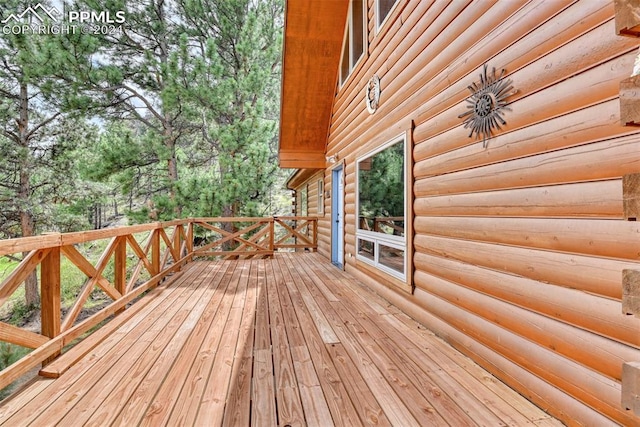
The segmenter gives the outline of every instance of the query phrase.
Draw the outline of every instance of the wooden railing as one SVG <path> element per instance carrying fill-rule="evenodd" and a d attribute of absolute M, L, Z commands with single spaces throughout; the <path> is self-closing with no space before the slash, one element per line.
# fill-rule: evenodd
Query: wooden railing
<path fill-rule="evenodd" d="M 203 229 L 209 233 L 206 245 L 194 249 L 194 256 L 222 256 L 226 258 L 243 257 L 272 256 L 274 252 L 280 249 L 317 249 L 317 219 L 310 217 L 292 217 L 252 218 L 203 218 L 194 220 L 192 224 L 196 230 Z"/>
<path fill-rule="evenodd" d="M 0 256 L 22 257 L 20 262 L 0 284 L 0 310 L 9 302 L 10 298 L 29 276 L 40 272 L 41 316 L 41 331 L 38 333 L 14 326 L 6 322 L 0 322 L 0 340 L 34 350 L 24 357 L 0 372 L 0 390 L 34 367 L 47 363 L 61 353 L 64 347 L 111 316 L 120 312 L 130 303 L 196 257 L 246 258 L 272 256 L 278 249 L 289 248 L 317 250 L 317 219 L 308 217 L 274 217 L 270 218 L 207 218 L 189 219 L 75 233 L 52 233 L 39 236 L 0 241 Z M 62 285 L 61 265 L 64 258 L 87 277 L 72 304 L 61 315 Z M 90 296 L 97 288 L 113 302 L 82 320 L 80 316 Z M 80 246 L 90 244 L 97 245 L 101 242 L 105 247 L 100 256 L 92 260 L 83 254 Z M 201 242 L 200 246 L 194 245 L 194 241 Z"/>
<path fill-rule="evenodd" d="M 360 222 L 359 228 L 363 230 L 368 230 L 370 231 L 381 232 L 383 226 L 393 231 L 393 234 L 400 234 L 404 233 L 404 227 L 397 224 L 397 222 L 403 222 L 405 217 L 377 217 L 371 218 L 360 216 L 359 220 Z M 373 221 L 373 226 L 370 225 L 371 221 Z"/>

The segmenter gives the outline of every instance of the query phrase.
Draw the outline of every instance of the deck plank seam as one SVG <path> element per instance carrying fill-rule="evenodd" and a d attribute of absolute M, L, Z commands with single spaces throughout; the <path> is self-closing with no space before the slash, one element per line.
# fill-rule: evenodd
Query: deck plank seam
<path fill-rule="evenodd" d="M 150 416 L 164 417 L 162 421 L 164 423 L 172 414 L 179 395 L 181 395 L 188 377 L 181 378 L 178 385 L 172 387 L 171 381 L 176 375 L 176 371 L 172 370 L 167 372 L 161 383 L 157 387 L 154 394 L 148 403 L 145 409 L 140 411 L 134 415 L 137 423 L 145 424 L 150 422 Z M 214 277 L 216 291 L 221 291 L 214 294 L 205 310 L 212 318 L 217 314 L 220 309 L 224 295 L 230 285 L 230 280 L 225 280 L 225 278 L 230 278 L 233 273 L 235 265 L 230 264 L 226 264 L 217 271 Z M 198 353 L 186 356 L 182 352 L 178 357 L 181 363 L 183 358 L 188 358 L 185 362 L 189 367 L 188 376 L 192 370 Z M 169 387 L 168 406 L 168 410 L 163 411 L 164 391 Z M 114 423 L 123 418 L 123 413 L 121 413 Z M 198 344 L 198 350 L 204 344 L 204 340 Z M 205 331 L 209 331 L 210 325 L 207 325 Z M 127 407 L 127 412 L 131 412 L 131 408 Z M 172 395 L 176 398 L 171 399 Z M 177 360 L 174 365 L 179 362 Z"/>
<path fill-rule="evenodd" d="M 196 304 L 197 307 L 203 306 L 202 310 L 197 317 L 197 319 L 193 319 L 194 325 L 183 338 L 180 338 L 183 342 L 178 344 L 178 348 L 173 350 L 178 355 L 180 354 L 191 338 L 201 317 L 207 310 L 218 292 L 220 285 L 219 281 L 214 282 L 215 278 L 224 273 L 223 267 L 217 264 L 216 268 L 209 271 L 204 275 L 203 283 L 205 284 L 204 293 L 209 296 L 206 300 L 206 304 Z M 159 361 L 162 361 L 171 350 L 173 342 L 174 336 L 171 342 L 169 342 L 158 356 L 154 364 L 149 367 L 136 385 L 133 390 L 129 390 L 129 398 L 125 405 L 121 405 L 117 414 L 112 417 L 112 425 L 123 415 L 122 414 L 132 402 L 133 398 L 141 387 L 145 387 L 148 384 L 150 375 L 156 367 Z M 177 362 L 178 356 L 176 356 L 170 366 L 166 371 L 156 390 L 157 393 L 162 385 L 166 380 L 173 367 Z M 148 410 L 155 398 L 156 394 L 149 399 L 149 403 L 144 412 Z M 180 333 L 177 330 L 176 334 Z"/>
<path fill-rule="evenodd" d="M 62 377 L 62 381 L 56 382 L 54 390 L 47 390 L 56 394 L 52 400 L 41 393 L 38 397 L 27 403 L 22 409 L 30 414 L 28 417 L 17 420 L 13 416 L 3 421 L 1 425 L 12 425 L 25 424 L 29 423 L 48 409 L 59 398 L 61 392 L 66 392 L 84 377 L 84 365 L 88 365 L 92 367 L 99 361 L 111 354 L 118 343 L 127 338 L 134 328 L 130 327 L 127 331 L 126 327 L 124 333 L 118 336 L 113 335 L 109 337 L 112 346 L 104 349 L 103 354 L 96 359 L 86 359 L 86 363 L 82 364 L 78 364 L 73 367 Z M 176 296 L 176 298 L 180 298 L 185 290 Z M 163 302 L 168 304 L 168 300 L 164 298 Z M 155 317 L 153 311 L 149 317 Z M 158 317 L 162 314 L 158 312 L 155 316 Z M 35 406 L 38 410 L 29 409 Z M 190 273 L 195 275 L 195 272 Z"/>
<path fill-rule="evenodd" d="M 87 414 L 87 404 L 80 410 L 79 405 L 98 392 L 96 397 L 105 396 L 100 399 L 92 399 L 103 403 L 118 397 L 117 391 L 124 386 L 127 393 L 133 393 L 144 379 L 155 364 L 174 343 L 176 339 L 185 334 L 189 334 L 189 326 L 198 316 L 196 296 L 202 297 L 208 290 L 207 278 L 209 273 L 203 274 L 203 270 L 211 270 L 204 265 L 198 276 L 194 279 L 196 286 L 190 283 L 193 290 L 184 303 L 164 326 L 159 328 L 159 332 L 145 346 L 144 333 L 134 344 L 131 348 L 140 345 L 141 351 L 135 360 L 128 360 L 128 370 L 118 369 L 117 375 L 111 375 L 108 382 L 109 388 L 105 388 L 104 382 L 99 390 L 93 386 L 67 413 L 61 420 L 64 425 L 65 419 L 72 418 L 66 422 L 73 423 L 84 423 L 83 417 Z M 94 408 L 87 421 L 101 416 L 100 411 L 104 408 L 100 405 Z M 113 416 L 115 411 L 107 411 L 106 416 Z M 134 380 L 139 382 L 132 383 L 132 387 L 125 386 Z M 138 369 L 142 370 L 139 375 L 135 375 Z M 152 329 L 157 325 L 153 324 L 147 331 Z M 122 379 L 114 383 L 116 377 Z M 116 408 L 122 409 L 122 405 L 117 405 Z M 81 412 L 74 416 L 74 412 Z M 117 361 L 114 366 L 118 367 Z"/>

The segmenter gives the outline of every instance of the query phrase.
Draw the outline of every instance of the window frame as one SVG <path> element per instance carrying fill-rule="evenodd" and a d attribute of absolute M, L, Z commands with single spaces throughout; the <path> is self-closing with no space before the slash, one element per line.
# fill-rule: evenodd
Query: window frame
<path fill-rule="evenodd" d="M 356 171 L 355 176 L 356 180 L 355 221 L 355 256 L 357 261 L 365 263 L 389 275 L 406 283 L 411 276 L 409 272 L 410 265 L 409 224 L 411 217 L 411 184 L 410 173 L 411 169 L 409 143 L 405 132 L 393 138 L 376 148 L 356 158 Z M 401 237 L 373 231 L 361 229 L 359 225 L 360 219 L 360 166 L 361 162 L 373 156 L 398 143 L 403 143 L 404 167 L 403 165 L 404 188 L 403 200 L 404 206 L 404 236 Z M 403 269 L 402 273 L 390 267 L 386 266 L 379 261 L 380 245 L 402 250 L 404 251 Z M 360 241 L 365 241 L 373 243 L 374 251 L 373 260 L 359 254 Z"/>
<path fill-rule="evenodd" d="M 368 27 L 367 22 L 367 2 L 364 0 L 349 0 L 349 9 L 343 39 L 343 45 L 341 51 L 339 71 L 339 87 L 342 87 L 349 79 L 353 72 L 363 60 L 368 49 L 367 40 Z M 353 29 L 354 25 L 353 4 L 356 1 L 361 1 L 363 14 L 362 19 L 362 45 L 363 47 L 362 52 L 358 58 L 354 60 L 353 47 Z M 345 54 L 345 49 L 348 49 L 348 70 L 345 76 L 343 76 L 343 62 Z"/>
<path fill-rule="evenodd" d="M 382 29 L 389 20 L 390 16 L 392 16 L 395 8 L 397 7 L 401 0 L 396 0 L 383 20 L 381 22 L 379 19 L 381 15 L 380 10 L 380 0 L 375 0 L 375 13 L 376 31 L 376 35 L 380 33 Z"/>
<path fill-rule="evenodd" d="M 300 198 L 299 202 L 300 210 L 297 216 L 306 217 L 308 216 L 308 209 L 309 205 L 308 200 L 308 184 L 305 183 L 300 189 L 299 192 Z"/>
<path fill-rule="evenodd" d="M 320 215 L 324 215 L 325 211 L 324 204 L 324 180 L 325 179 L 321 178 L 317 180 L 317 214 Z"/>

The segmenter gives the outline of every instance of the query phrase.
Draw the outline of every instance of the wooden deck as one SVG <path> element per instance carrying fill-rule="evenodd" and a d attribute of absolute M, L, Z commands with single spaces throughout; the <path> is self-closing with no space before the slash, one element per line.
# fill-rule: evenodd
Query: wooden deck
<path fill-rule="evenodd" d="M 93 335 L 49 365 L 43 373 L 57 378 L 38 377 L 0 405 L 0 426 L 42 425 L 79 426 L 185 425 L 268 426 L 332 425 L 459 426 L 473 425 L 550 426 L 562 425 L 395 308 L 315 253 L 277 255 L 274 259 L 191 263 L 167 282 L 149 293 Z"/>

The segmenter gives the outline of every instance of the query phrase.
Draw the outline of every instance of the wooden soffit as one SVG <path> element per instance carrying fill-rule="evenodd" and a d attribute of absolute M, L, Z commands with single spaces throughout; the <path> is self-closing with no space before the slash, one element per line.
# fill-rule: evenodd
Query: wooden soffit
<path fill-rule="evenodd" d="M 299 169 L 291 175 L 287 181 L 286 186 L 288 189 L 295 190 L 320 170 L 321 169 Z"/>
<path fill-rule="evenodd" d="M 325 147 L 337 81 L 343 39 L 349 4 L 349 0 L 286 0 L 283 61 L 281 109 L 279 145 L 279 165 L 284 168 L 324 168 L 326 164 L 325 157 Z"/>

